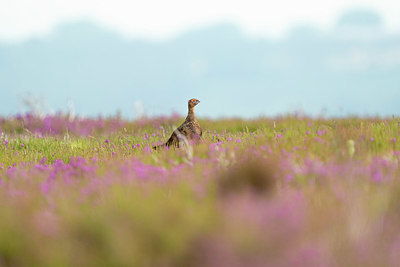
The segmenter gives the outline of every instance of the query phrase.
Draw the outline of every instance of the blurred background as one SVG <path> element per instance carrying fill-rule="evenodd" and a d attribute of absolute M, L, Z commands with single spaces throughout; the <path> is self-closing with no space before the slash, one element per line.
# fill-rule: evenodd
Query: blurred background
<path fill-rule="evenodd" d="M 271 116 L 290 113 L 299 113 L 315 116 L 383 116 L 400 115 L 400 0 L 344 1 L 320 1 L 314 0 L 292 1 L 226 1 L 185 1 L 181 0 L 155 1 L 36 0 L 0 1 L 0 115 L 5 116 L 29 111 L 41 115 L 59 112 L 72 112 L 85 116 L 108 116 L 118 114 L 125 118 L 176 113 L 184 115 L 187 109 L 186 101 L 194 97 L 202 101 L 197 109 L 198 116 L 210 118 Z"/>

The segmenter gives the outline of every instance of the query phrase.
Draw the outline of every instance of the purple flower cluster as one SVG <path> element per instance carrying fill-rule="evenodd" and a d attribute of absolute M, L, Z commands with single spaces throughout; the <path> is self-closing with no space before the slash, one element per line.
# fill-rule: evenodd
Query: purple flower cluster
<path fill-rule="evenodd" d="M 187 253 L 199 256 L 199 264 L 203 266 L 218 266 L 223 265 L 250 266 L 313 266 L 355 263 L 360 263 L 359 253 L 341 254 L 337 243 L 329 241 L 331 237 L 341 240 L 353 239 L 346 244 L 347 251 L 356 251 L 362 246 L 363 250 L 374 251 L 373 260 L 378 263 L 386 257 L 399 257 L 396 251 L 384 248 L 398 246 L 398 238 L 381 239 L 375 232 L 380 222 L 365 214 L 360 217 L 355 217 L 353 208 L 362 209 L 358 212 L 368 212 L 371 208 L 369 202 L 356 202 L 363 198 L 373 201 L 377 192 L 365 195 L 366 186 L 370 190 L 388 190 L 386 185 L 399 185 L 400 171 L 398 167 L 399 154 L 391 158 L 375 157 L 367 161 L 325 161 L 305 157 L 301 163 L 295 152 L 286 152 L 267 160 L 260 159 L 268 169 L 272 166 L 271 173 L 277 187 L 265 194 L 255 194 L 250 191 L 235 191 L 227 196 L 218 194 L 213 196 L 215 201 L 210 208 L 215 211 L 213 219 L 222 224 L 213 225 L 205 232 L 200 228 L 192 232 L 194 245 Z M 60 215 L 56 211 L 66 197 L 72 208 L 80 210 L 80 205 L 88 205 L 100 211 L 115 188 L 122 188 L 131 194 L 139 190 L 151 195 L 153 191 L 163 195 L 162 199 L 168 203 L 168 195 L 177 201 L 183 201 L 181 194 L 187 195 L 194 206 L 202 206 L 214 193 L 206 189 L 216 185 L 226 167 L 221 160 L 226 159 L 233 151 L 221 143 L 210 144 L 210 155 L 208 159 L 194 158 L 194 164 L 182 163 L 165 167 L 148 164 L 135 158 L 119 161 L 114 160 L 104 161 L 100 164 L 95 160 L 89 161 L 81 157 L 71 158 L 67 164 L 59 159 L 48 165 L 44 163 L 48 160 L 44 158 L 33 167 L 29 165 L 10 169 L 0 175 L 0 192 L 19 203 L 25 199 L 42 194 L 52 209 L 41 210 L 51 218 L 44 227 L 43 222 L 39 223 L 38 230 L 56 238 L 62 232 Z M 399 218 L 388 212 L 385 224 L 391 226 L 380 230 L 387 236 L 399 231 Z M 369 220 L 368 228 L 363 228 L 364 235 L 352 237 L 352 224 L 357 224 L 362 222 L 351 220 Z M 253 155 L 261 155 L 259 150 L 251 149 L 240 155 L 237 164 L 239 170 L 253 157 L 247 158 L 249 152 Z M 242 174 L 242 179 L 253 179 L 250 171 Z M 337 217 L 329 219 L 329 212 L 339 213 Z M 272 246 L 277 254 L 265 254 Z M 377 206 L 375 212 L 390 206 Z M 108 227 L 115 227 L 111 224 L 106 226 L 107 231 L 111 231 Z M 251 181 L 244 180 L 242 187 Z M 150 202 L 141 205 L 156 205 Z M 329 239 L 325 240 L 323 235 L 328 235 Z M 266 146 L 262 151 L 269 151 Z M 339 219 L 347 222 L 339 223 Z M 178 225 L 185 222 L 177 221 Z M 161 214 L 152 216 L 166 216 Z M 250 250 L 245 246 L 252 246 Z M 367 227 L 363 225 L 354 227 Z"/>
<path fill-rule="evenodd" d="M 101 116 L 96 119 L 90 118 L 81 118 L 77 117 L 72 119 L 65 115 L 60 114 L 52 116 L 47 116 L 43 118 L 27 113 L 29 114 L 22 115 L 0 120 L 0 127 L 3 131 L 12 133 L 16 131 L 23 133 L 23 130 L 37 135 L 38 136 L 63 134 L 67 133 L 84 136 L 102 133 L 109 133 L 117 131 L 124 127 L 124 122 L 118 118 L 111 118 L 103 119 Z"/>
<path fill-rule="evenodd" d="M 98 265 L 99 262 L 118 266 L 370 266 L 397 266 L 400 259 L 400 218 L 399 214 L 400 160 L 399 131 L 395 123 L 380 125 L 368 131 L 358 126 L 348 127 L 348 122 L 330 127 L 316 120 L 295 122 L 300 127 L 292 127 L 283 120 L 268 124 L 265 129 L 247 129 L 241 132 L 204 131 L 202 143 L 189 147 L 151 150 L 152 145 L 165 135 L 163 128 L 159 128 L 167 118 L 142 119 L 131 124 L 113 119 L 86 120 L 69 121 L 61 116 L 50 117 L 40 121 L 28 116 L 21 116 L 14 120 L 2 121 L 1 129 L 12 129 L 19 123 L 32 132 L 48 135 L 66 132 L 61 128 L 62 122 L 69 127 L 68 132 L 83 136 L 98 131 L 99 135 L 87 137 L 50 137 L 2 136 L 0 175 L 0 225 L 3 233 L 0 237 L 0 263 L 4 262 L 8 265 Z M 129 127 L 140 125 L 144 126 L 132 134 Z M 104 135 L 119 129 L 116 135 Z"/>

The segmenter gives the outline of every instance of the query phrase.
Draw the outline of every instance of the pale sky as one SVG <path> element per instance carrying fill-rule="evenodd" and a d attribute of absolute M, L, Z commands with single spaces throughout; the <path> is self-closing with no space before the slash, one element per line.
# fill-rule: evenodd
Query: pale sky
<path fill-rule="evenodd" d="M 283 36 L 288 29 L 298 24 L 313 25 L 322 29 L 331 29 L 340 15 L 347 10 L 361 7 L 374 9 L 382 16 L 385 24 L 385 29 L 390 32 L 400 32 L 400 0 L 349 0 L 296 0 L 276 0 L 272 1 L 252 0 L 241 1 L 227 0 L 203 0 L 199 1 L 183 0 L 164 0 L 160 1 L 152 0 L 114 0 L 110 1 L 94 0 L 0 0 L 0 40 L 14 42 L 28 39 L 33 36 L 47 35 L 54 27 L 64 22 L 69 22 L 81 19 L 89 19 L 103 26 L 116 31 L 128 38 L 143 38 L 157 40 L 163 40 L 171 38 L 184 31 L 196 27 L 200 27 L 218 22 L 231 22 L 236 24 L 247 34 L 253 36 L 261 36 L 278 37 Z"/>

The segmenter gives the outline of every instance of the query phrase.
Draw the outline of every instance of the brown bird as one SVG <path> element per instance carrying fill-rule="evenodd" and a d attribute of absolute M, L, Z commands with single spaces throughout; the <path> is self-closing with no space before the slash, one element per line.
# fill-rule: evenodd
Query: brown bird
<path fill-rule="evenodd" d="M 188 101 L 188 114 L 184 122 L 176 129 L 174 131 L 171 136 L 165 144 L 161 145 L 161 148 L 165 146 L 169 147 L 172 146 L 179 147 L 183 144 L 190 142 L 195 142 L 200 140 L 202 135 L 202 131 L 198 122 L 195 117 L 194 107 L 201 101 L 193 98 Z M 152 149 L 156 149 L 160 146 L 156 146 Z"/>

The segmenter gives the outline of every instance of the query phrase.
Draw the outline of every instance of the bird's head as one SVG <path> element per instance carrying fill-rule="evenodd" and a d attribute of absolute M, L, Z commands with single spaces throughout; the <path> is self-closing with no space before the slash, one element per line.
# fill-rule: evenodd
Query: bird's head
<path fill-rule="evenodd" d="M 188 102 L 188 104 L 189 108 L 196 106 L 199 102 L 200 104 L 200 101 L 194 98 L 192 100 L 191 98 Z"/>

